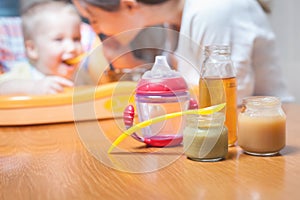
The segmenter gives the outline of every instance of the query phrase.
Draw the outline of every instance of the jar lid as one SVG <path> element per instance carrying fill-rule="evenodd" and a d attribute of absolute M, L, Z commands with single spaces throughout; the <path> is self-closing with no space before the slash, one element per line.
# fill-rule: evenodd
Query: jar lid
<path fill-rule="evenodd" d="M 243 103 L 244 107 L 245 105 L 249 106 L 253 106 L 258 107 L 256 106 L 263 107 L 271 107 L 281 105 L 281 102 L 279 98 L 278 97 L 270 96 L 249 96 L 251 97 L 247 97 L 243 98 Z"/>
<path fill-rule="evenodd" d="M 170 66 L 168 64 L 165 56 L 156 56 L 155 62 L 151 70 L 147 71 L 142 77 L 138 83 L 136 93 L 146 95 L 144 94 L 157 95 L 174 95 L 182 92 L 186 92 L 188 91 L 188 87 L 186 82 L 182 76 L 177 72 L 175 70 L 171 70 Z"/>
<path fill-rule="evenodd" d="M 192 125 L 196 127 L 209 128 L 214 128 L 220 126 L 222 127 L 225 126 L 225 113 L 223 112 L 218 112 L 208 115 L 191 115 L 187 116 L 186 121 L 187 119 L 187 123 L 189 123 L 194 124 Z"/>

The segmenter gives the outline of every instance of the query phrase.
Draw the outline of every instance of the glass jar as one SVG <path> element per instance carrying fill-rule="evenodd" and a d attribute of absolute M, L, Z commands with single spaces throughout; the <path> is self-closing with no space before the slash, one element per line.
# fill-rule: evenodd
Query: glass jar
<path fill-rule="evenodd" d="M 225 117 L 224 113 L 216 113 L 211 115 L 193 115 L 187 116 L 186 122 L 186 126 L 183 132 L 183 144 L 184 152 L 187 157 L 192 160 L 199 161 L 218 161 L 224 159 L 228 152 L 228 131 L 225 125 L 224 126 Z"/>
<path fill-rule="evenodd" d="M 199 107 L 201 108 L 226 102 L 226 106 L 225 110 L 226 116 L 225 124 L 228 129 L 228 142 L 229 146 L 233 146 L 237 139 L 237 88 L 236 77 L 233 65 L 231 59 L 231 54 L 230 47 L 225 45 L 213 45 L 205 47 L 205 59 L 202 66 L 200 75 L 199 86 Z"/>
<path fill-rule="evenodd" d="M 243 98 L 243 106 L 239 114 L 238 119 L 238 143 L 241 148 L 248 154 L 252 155 L 265 156 L 270 156 L 278 154 L 280 150 L 285 147 L 286 133 L 286 116 L 281 106 L 281 101 L 277 97 L 267 96 L 252 96 L 254 97 Z"/>

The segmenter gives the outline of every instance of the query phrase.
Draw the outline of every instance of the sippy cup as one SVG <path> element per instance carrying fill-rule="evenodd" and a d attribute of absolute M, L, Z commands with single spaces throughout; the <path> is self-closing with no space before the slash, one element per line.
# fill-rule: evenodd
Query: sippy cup
<path fill-rule="evenodd" d="M 171 113 L 183 111 L 187 110 L 191 106 L 188 87 L 183 77 L 177 72 L 171 69 L 166 60 L 166 56 L 156 56 L 154 65 L 151 70 L 145 72 L 141 79 L 139 81 L 136 88 L 135 101 L 137 110 L 138 118 L 140 122 L 151 119 L 155 117 Z M 135 134 L 131 135 L 136 139 L 147 144 L 149 146 L 161 147 L 166 146 L 172 146 L 181 144 L 183 136 L 183 130 L 185 122 L 184 117 L 176 117 L 176 118 L 165 120 L 161 122 L 153 124 L 142 129 L 142 136 Z M 124 121 L 127 128 L 133 125 L 134 110 L 133 106 L 128 106 L 124 112 Z"/>

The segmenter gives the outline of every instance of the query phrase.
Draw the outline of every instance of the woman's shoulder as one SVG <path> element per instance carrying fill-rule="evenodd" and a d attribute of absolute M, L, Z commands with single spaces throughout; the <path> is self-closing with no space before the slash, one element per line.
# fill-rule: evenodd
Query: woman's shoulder
<path fill-rule="evenodd" d="M 199 16 L 211 19 L 226 19 L 226 17 L 233 17 L 241 13 L 246 13 L 255 11 L 256 9 L 261 10 L 258 3 L 254 0 L 187 0 L 184 12 L 189 15 L 192 15 Z"/>
<path fill-rule="evenodd" d="M 252 0 L 194 0 L 187 0 L 183 15 L 183 23 L 188 23 L 197 26 L 206 27 L 218 27 L 220 29 L 239 26 L 242 24 L 254 24 L 261 24 L 261 21 L 265 21 L 265 15 L 256 0 Z"/>

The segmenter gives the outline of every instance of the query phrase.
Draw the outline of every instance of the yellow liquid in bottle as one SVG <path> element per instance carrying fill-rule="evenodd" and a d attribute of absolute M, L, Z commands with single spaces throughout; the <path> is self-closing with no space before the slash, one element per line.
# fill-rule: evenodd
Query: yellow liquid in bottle
<path fill-rule="evenodd" d="M 228 78 L 200 78 L 199 85 L 199 107 L 201 108 L 226 102 L 226 109 L 225 107 L 226 117 L 225 124 L 228 129 L 228 145 L 233 146 L 237 139 L 237 92 L 236 77 L 230 77 Z"/>

